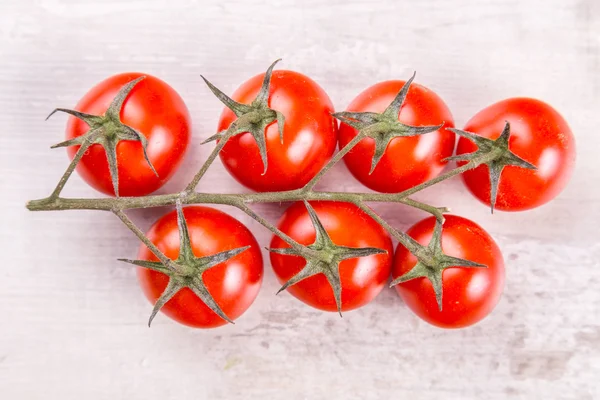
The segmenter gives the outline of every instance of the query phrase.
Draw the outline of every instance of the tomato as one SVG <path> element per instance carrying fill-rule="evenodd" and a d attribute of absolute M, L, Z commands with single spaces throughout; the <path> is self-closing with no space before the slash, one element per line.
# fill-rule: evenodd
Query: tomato
<path fill-rule="evenodd" d="M 264 168 L 255 139 L 250 133 L 244 133 L 231 138 L 219 154 L 228 172 L 239 182 L 245 186 L 256 191 L 280 191 L 300 188 L 316 175 L 333 154 L 337 141 L 337 125 L 331 114 L 334 110 L 331 101 L 323 89 L 309 77 L 293 71 L 277 70 L 272 73 L 269 100 L 269 108 L 282 113 L 285 117 L 283 136 L 283 145 L 280 140 L 277 122 L 271 124 L 265 129 L 268 167 L 263 176 Z M 241 103 L 250 104 L 259 92 L 265 74 L 260 74 L 250 79 L 235 91 L 232 98 Z M 218 131 L 226 130 L 237 117 L 230 109 L 225 108 L 220 118 Z"/>
<path fill-rule="evenodd" d="M 261 251 L 252 233 L 242 224 L 234 218 L 213 208 L 197 206 L 183 208 L 193 253 L 197 257 L 209 256 L 224 251 L 247 246 L 251 248 L 205 271 L 202 275 L 202 279 L 209 292 L 223 311 L 231 320 L 235 320 L 247 310 L 257 296 L 262 282 L 263 268 Z M 171 318 L 185 325 L 200 328 L 218 327 L 227 323 L 206 305 L 191 289 L 186 287 L 177 292 L 164 306 L 161 311 Z M 165 215 L 156 222 L 147 234 L 148 238 L 169 258 L 174 260 L 178 257 L 180 244 L 176 211 Z M 163 273 L 140 267 L 138 271 L 139 282 L 147 298 L 154 304 L 159 298 L 167 286 L 169 277 Z M 138 259 L 158 261 L 157 257 L 143 244 L 138 253 Z"/>
<path fill-rule="evenodd" d="M 148 141 L 147 150 L 148 157 L 158 174 L 158 178 L 154 173 L 144 157 L 142 145 L 139 141 L 120 141 L 117 145 L 117 155 L 119 196 L 139 196 L 146 195 L 158 189 L 174 174 L 184 157 L 191 136 L 191 121 L 186 105 L 176 91 L 163 81 L 150 75 L 138 73 L 125 73 L 110 77 L 93 87 L 79 102 L 75 108 L 79 112 L 103 116 L 120 89 L 129 82 L 142 76 L 146 77 L 134 87 L 125 101 L 121 110 L 121 121 L 144 135 Z M 104 148 L 99 144 L 93 144 L 86 152 L 77 167 L 77 171 L 89 185 L 101 192 L 111 195 L 115 194 Z M 86 123 L 72 116 L 68 122 L 66 130 L 66 139 L 72 139 L 88 132 L 90 128 Z M 73 146 L 66 149 L 72 160 L 80 146 Z"/>
<path fill-rule="evenodd" d="M 375 151 L 375 141 L 371 138 L 363 139 L 343 158 L 352 175 L 363 184 L 373 190 L 390 193 L 403 191 L 437 176 L 446 165 L 445 158 L 451 156 L 454 149 L 455 135 L 444 128 L 454 126 L 454 121 L 449 109 L 438 95 L 424 86 L 412 83 L 398 117 L 399 121 L 407 125 L 418 126 L 445 124 L 439 130 L 418 136 L 393 138 L 389 143 L 383 156 L 370 175 L 371 164 Z M 386 109 L 406 82 L 397 80 L 378 83 L 368 88 L 357 96 L 348 106 L 347 111 L 381 113 Z M 342 122 L 339 132 L 339 145 L 340 149 L 347 145 L 358 133 L 355 129 Z"/>
<path fill-rule="evenodd" d="M 387 281 L 390 273 L 393 248 L 390 237 L 380 225 L 355 205 L 343 202 L 310 202 L 326 231 L 335 245 L 351 247 L 371 247 L 384 250 L 388 253 L 377 254 L 356 258 L 352 258 L 341 261 L 338 268 L 342 291 L 341 296 L 342 312 L 358 308 L 370 302 L 380 293 Z M 301 301 L 315 308 L 327 311 L 336 311 L 337 308 L 332 288 L 324 274 L 317 274 L 288 287 L 288 291 Z M 311 245 L 315 240 L 315 230 L 305 206 L 302 202 L 297 202 L 287 209 L 279 223 L 278 228 L 302 245 Z M 270 259 L 275 273 L 280 282 L 285 283 L 303 268 L 306 262 L 302 257 L 270 253 Z M 271 248 L 280 248 L 289 247 L 280 237 L 274 236 L 271 242 Z"/>
<path fill-rule="evenodd" d="M 509 148 L 513 153 L 537 167 L 537 171 L 508 165 L 504 168 L 500 176 L 495 208 L 506 211 L 518 211 L 534 208 L 546 203 L 558 195 L 569 181 L 575 162 L 575 140 L 567 123 L 559 113 L 546 103 L 530 98 L 512 98 L 501 101 L 483 109 L 467 122 L 464 130 L 491 139 L 496 139 L 501 133 L 507 120 L 510 124 L 510 133 Z M 490 179 L 487 165 L 463 173 L 463 179 L 468 189 L 482 202 L 490 205 Z M 458 155 L 477 151 L 477 146 L 466 138 L 460 137 L 457 148 Z"/>
<path fill-rule="evenodd" d="M 436 326 L 446 328 L 459 328 L 474 324 L 488 315 L 498 302 L 503 289 L 505 272 L 502 254 L 492 237 L 477 224 L 465 218 L 453 215 L 445 215 L 446 219 L 443 226 L 441 240 L 444 254 L 482 264 L 488 268 L 475 268 L 453 267 L 446 269 L 442 272 L 442 310 L 439 309 L 432 284 L 427 278 L 417 278 L 394 286 L 406 305 L 422 319 Z M 394 258 L 392 273 L 394 279 L 410 271 L 418 261 L 403 245 L 398 245 Z M 408 230 L 407 234 L 423 245 L 427 245 L 432 237 L 436 219 L 431 217 L 418 222 Z"/>

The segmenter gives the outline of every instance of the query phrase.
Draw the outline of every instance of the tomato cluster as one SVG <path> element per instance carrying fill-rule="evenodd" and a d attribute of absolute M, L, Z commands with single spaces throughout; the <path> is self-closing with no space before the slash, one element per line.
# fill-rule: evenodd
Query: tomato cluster
<path fill-rule="evenodd" d="M 328 164 L 338 144 L 341 152 L 350 144 L 354 146 L 343 158 L 351 174 L 366 187 L 383 193 L 399 193 L 416 188 L 441 175 L 449 160 L 456 159 L 468 190 L 483 202 L 504 212 L 535 208 L 556 197 L 568 182 L 575 160 L 574 138 L 565 120 L 549 105 L 531 98 L 512 98 L 498 102 L 477 113 L 462 130 L 454 129 L 454 119 L 446 103 L 433 91 L 410 80 L 379 82 L 360 93 L 343 112 L 336 113 L 328 95 L 315 81 L 297 72 L 271 69 L 248 80 L 230 98 L 207 81 L 212 92 L 226 105 L 213 138 L 222 148 L 219 155 L 228 172 L 243 185 L 258 192 L 292 191 L 304 188 Z M 490 235 L 476 223 L 458 216 L 446 215 L 444 222 L 434 216 L 416 223 L 399 240 L 395 253 L 390 235 L 370 210 L 349 202 L 329 200 L 293 203 L 283 214 L 271 242 L 270 259 L 275 275 L 292 295 L 308 305 L 327 311 L 347 311 L 364 306 L 376 297 L 390 280 L 407 306 L 426 322 L 445 328 L 464 327 L 475 323 L 490 313 L 500 298 L 504 281 L 504 262 L 500 249 Z M 187 150 L 192 127 L 187 107 L 175 90 L 156 77 L 135 73 L 112 76 L 91 89 L 76 106 L 77 111 L 59 109 L 71 114 L 64 143 L 71 158 L 78 158 L 77 171 L 94 188 L 112 196 L 145 196 L 161 187 L 175 173 Z M 146 235 L 156 248 L 142 244 L 136 261 L 126 260 L 139 266 L 138 277 L 145 295 L 165 314 L 184 325 L 205 328 L 220 326 L 241 316 L 257 296 L 264 275 L 261 249 L 250 231 L 236 219 L 211 207 L 179 207 L 158 220 Z M 157 249 L 172 262 L 157 258 Z M 455 152 L 456 135 L 460 136 Z"/>

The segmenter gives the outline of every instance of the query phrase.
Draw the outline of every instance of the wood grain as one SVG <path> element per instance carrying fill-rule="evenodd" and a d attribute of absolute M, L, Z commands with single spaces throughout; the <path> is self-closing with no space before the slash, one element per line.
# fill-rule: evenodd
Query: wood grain
<path fill-rule="evenodd" d="M 2 0 L 0 4 L 0 193 L 0 247 L 4 258 L 0 270 L 0 397 L 8 399 L 188 399 L 379 399 L 389 397 L 423 399 L 600 399 L 600 212 L 598 112 L 600 108 L 600 4 L 597 0 L 376 1 L 355 0 L 303 1 L 178 1 Z M 140 292 L 133 270 L 117 262 L 116 258 L 134 256 L 139 242 L 113 215 L 99 212 L 27 213 L 24 201 L 48 195 L 68 163 L 63 150 L 49 151 L 49 146 L 62 138 L 66 118 L 43 119 L 56 106 L 72 107 L 88 87 L 116 71 L 139 70 L 165 78 L 185 98 L 194 119 L 194 143 L 183 167 L 161 192 L 178 191 L 190 179 L 209 151 L 198 144 L 214 132 L 221 106 L 201 82 L 200 72 L 227 92 L 283 56 L 281 67 L 306 72 L 326 89 L 339 110 L 369 84 L 386 79 L 404 79 L 417 69 L 417 81 L 431 87 L 448 102 L 460 126 L 479 109 L 502 98 L 525 95 L 544 99 L 562 112 L 574 130 L 578 145 L 578 165 L 570 186 L 554 202 L 528 213 L 490 215 L 455 178 L 418 196 L 481 223 L 498 241 L 507 259 L 507 283 L 503 298 L 491 317 L 471 329 L 445 332 L 426 325 L 410 313 L 392 290 L 385 290 L 372 305 L 340 317 L 313 311 L 286 294 L 273 296 L 278 286 L 267 262 L 264 286 L 255 304 L 235 325 L 212 331 L 189 330 L 159 316 L 150 330 L 145 324 L 151 308 Z M 200 186 L 212 191 L 243 191 L 217 162 Z M 405 228 L 423 216 L 414 210 L 392 205 L 380 205 L 375 208 L 398 228 Z M 328 174 L 321 185 L 342 190 L 361 190 L 341 164 Z M 97 196 L 75 175 L 66 188 L 67 195 Z M 165 210 L 133 211 L 135 221 L 146 228 Z M 268 232 L 238 212 L 231 212 L 255 232 L 260 243 L 268 244 Z M 276 220 L 284 209 L 277 204 L 258 207 L 268 219 Z"/>

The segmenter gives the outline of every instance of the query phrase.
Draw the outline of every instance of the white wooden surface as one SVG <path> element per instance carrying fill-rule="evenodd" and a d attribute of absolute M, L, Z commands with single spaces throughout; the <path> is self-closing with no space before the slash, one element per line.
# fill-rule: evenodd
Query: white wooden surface
<path fill-rule="evenodd" d="M 600 3 L 596 0 L 369 1 L 362 0 L 274 1 L 269 6 L 258 0 L 204 1 L 1 0 L 0 7 L 0 249 L 3 257 L 0 269 L 0 398 L 5 399 L 360 399 L 403 398 L 426 399 L 600 399 L 600 189 L 598 185 L 600 138 Z M 503 299 L 490 317 L 471 329 L 450 332 L 432 328 L 411 314 L 392 290 L 385 290 L 373 304 L 340 318 L 310 309 L 286 294 L 273 296 L 278 286 L 267 262 L 264 286 L 256 302 L 236 325 L 210 331 L 188 330 L 159 315 L 151 330 L 145 326 L 151 308 L 139 290 L 133 270 L 115 260 L 136 254 L 138 240 L 111 215 L 97 212 L 28 213 L 24 201 L 48 195 L 68 163 L 63 150 L 49 151 L 49 146 L 62 138 L 66 118 L 43 119 L 56 106 L 72 107 L 89 87 L 110 74 L 134 69 L 154 74 L 171 83 L 185 99 L 194 118 L 194 143 L 182 169 L 161 192 L 180 190 L 209 152 L 198 143 L 214 131 L 221 106 L 199 79 L 200 72 L 229 93 L 248 77 L 263 71 L 277 56 L 285 59 L 280 67 L 305 72 L 322 85 L 340 110 L 366 86 L 385 79 L 406 78 L 416 68 L 418 81 L 437 91 L 449 104 L 459 126 L 482 107 L 506 97 L 524 95 L 542 98 L 557 107 L 571 124 L 578 143 L 578 165 L 569 188 L 551 204 L 527 213 L 492 215 L 467 193 L 458 179 L 423 192 L 419 197 L 447 207 L 482 224 L 498 240 L 507 260 L 507 282 Z M 396 226 L 403 229 L 422 217 L 418 212 L 395 205 L 375 207 Z M 236 191 L 242 190 L 217 162 L 203 184 L 206 190 Z M 362 189 L 341 165 L 325 178 L 324 186 L 344 190 Z M 66 195 L 97 196 L 75 175 L 68 185 Z M 164 210 L 133 211 L 133 218 L 146 229 Z M 233 210 L 256 234 L 261 244 L 268 244 L 267 231 Z M 273 221 L 283 212 L 276 204 L 258 209 Z"/>

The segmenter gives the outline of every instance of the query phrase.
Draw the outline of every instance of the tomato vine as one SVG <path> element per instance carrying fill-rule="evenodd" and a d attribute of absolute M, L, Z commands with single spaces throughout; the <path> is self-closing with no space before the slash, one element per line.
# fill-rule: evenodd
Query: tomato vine
<path fill-rule="evenodd" d="M 151 318 L 155 315 L 159 308 L 182 287 L 190 287 L 221 317 L 230 322 L 229 318 L 220 310 L 200 280 L 186 280 L 191 271 L 203 271 L 216 263 L 246 250 L 242 248 L 217 254 L 213 257 L 195 258 L 189 249 L 189 241 L 181 206 L 193 204 L 220 204 L 238 208 L 288 244 L 290 249 L 268 249 L 281 254 L 292 254 L 305 258 L 308 262 L 303 270 L 284 285 L 283 289 L 306 277 L 321 273 L 325 274 L 334 291 L 338 311 L 341 311 L 339 279 L 332 266 L 347 258 L 376 254 L 382 250 L 371 248 L 350 248 L 334 245 L 307 201 L 340 201 L 354 204 L 377 222 L 417 258 L 418 262 L 412 270 L 394 280 L 393 284 L 424 276 L 432 282 L 440 310 L 442 294 L 441 273 L 447 267 L 486 267 L 480 264 L 446 255 L 441 249 L 440 238 L 446 208 L 427 204 L 414 200 L 411 196 L 437 183 L 486 164 L 491 174 L 492 211 L 498 183 L 504 166 L 509 165 L 526 168 L 536 168 L 507 149 L 511 126 L 507 123 L 499 139 L 493 141 L 462 130 L 447 128 L 473 142 L 479 149 L 467 155 L 448 157 L 465 162 L 458 167 L 427 181 L 397 193 L 336 192 L 315 190 L 316 185 L 324 175 L 363 139 L 372 138 L 376 143 L 376 150 L 370 165 L 373 172 L 391 140 L 397 137 L 423 135 L 441 129 L 443 125 L 429 126 L 410 126 L 398 122 L 397 117 L 414 77 L 405 83 L 392 102 L 383 113 L 337 112 L 334 117 L 356 129 L 359 133 L 345 146 L 307 183 L 299 189 L 271 192 L 236 194 L 204 193 L 195 189 L 229 139 L 242 133 L 250 132 L 259 148 L 265 172 L 268 168 L 264 131 L 271 123 L 277 123 L 281 141 L 285 141 L 284 115 L 268 106 L 271 75 L 277 59 L 268 69 L 260 91 L 253 102 L 249 105 L 235 102 L 204 78 L 210 89 L 238 118 L 225 130 L 210 137 L 204 143 L 216 140 L 217 144 L 192 180 L 181 192 L 168 194 L 133 197 L 119 197 L 115 147 L 119 140 L 141 140 L 145 151 L 146 141 L 144 135 L 121 123 L 119 119 L 119 112 L 128 93 L 141 79 L 136 80 L 123 87 L 104 116 L 87 115 L 73 110 L 58 109 L 86 122 L 91 130 L 76 139 L 61 143 L 60 146 L 80 145 L 79 149 L 50 196 L 27 202 L 27 208 L 32 211 L 71 210 L 99 210 L 113 212 L 155 255 L 159 261 L 123 260 L 137 265 L 163 272 L 170 277 L 170 283 L 164 295 L 157 302 Z M 106 151 L 116 198 L 66 198 L 60 196 L 65 185 L 87 148 L 95 143 L 101 144 Z M 164 206 L 177 205 L 182 241 L 182 249 L 179 260 L 170 260 L 132 221 L 124 212 L 129 209 Z M 315 244 L 301 245 L 253 210 L 250 205 L 257 203 L 277 202 L 304 201 L 317 233 Z M 436 220 L 435 236 L 429 245 L 422 245 L 407 234 L 396 229 L 367 206 L 367 202 L 393 202 L 419 209 L 434 216 Z"/>

